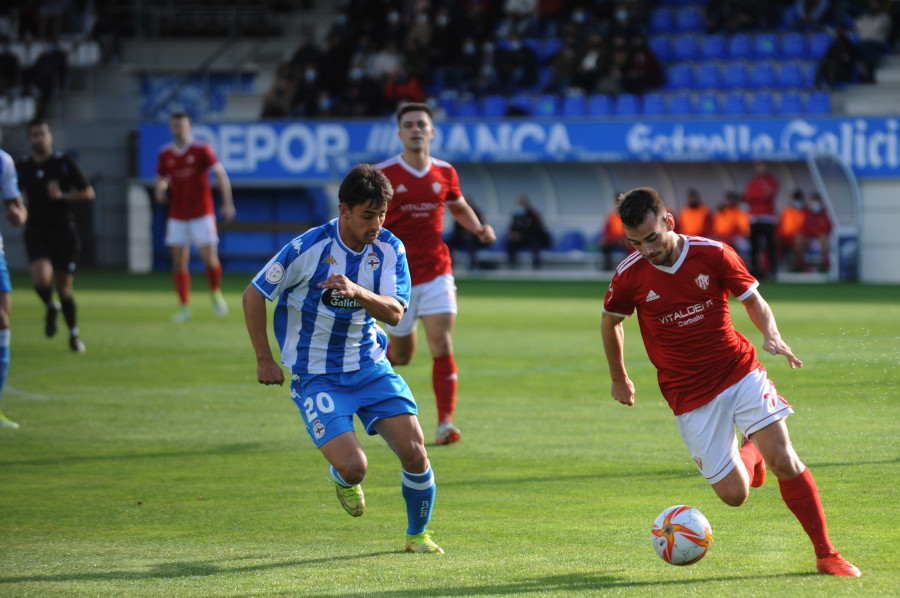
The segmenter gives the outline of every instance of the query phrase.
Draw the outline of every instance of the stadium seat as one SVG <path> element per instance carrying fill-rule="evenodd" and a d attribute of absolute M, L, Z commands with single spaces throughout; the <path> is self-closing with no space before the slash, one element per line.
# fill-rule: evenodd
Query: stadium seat
<path fill-rule="evenodd" d="M 559 116 L 561 112 L 560 97 L 554 94 L 541 94 L 536 97 L 534 103 L 534 110 L 533 114 L 536 116 Z"/>
<path fill-rule="evenodd" d="M 782 37 L 782 51 L 781 56 L 786 59 L 803 59 L 808 57 L 806 38 L 804 34 L 797 32 L 785 32 Z"/>
<path fill-rule="evenodd" d="M 754 41 L 754 57 L 758 59 L 772 59 L 780 57 L 781 51 L 778 34 L 768 32 L 763 32 L 755 34 Z"/>
<path fill-rule="evenodd" d="M 507 110 L 507 100 L 505 96 L 497 94 L 489 95 L 482 98 L 480 108 L 480 115 L 487 117 L 501 117 L 505 115 Z"/>
<path fill-rule="evenodd" d="M 749 75 L 747 65 L 743 62 L 729 62 L 725 68 L 723 79 L 723 87 L 729 89 L 740 89 L 748 87 L 749 83 Z"/>
<path fill-rule="evenodd" d="M 509 98 L 507 107 L 508 111 L 512 111 L 524 116 L 532 115 L 534 111 L 535 98 L 531 95 L 526 93 L 518 93 Z"/>
<path fill-rule="evenodd" d="M 775 112 L 774 105 L 774 99 L 771 93 L 766 91 L 758 91 L 753 94 L 750 107 L 752 115 L 771 115 Z"/>
<path fill-rule="evenodd" d="M 806 110 L 807 114 L 831 114 L 832 109 L 831 102 L 831 97 L 828 91 L 820 90 L 816 90 L 809 93 Z"/>
<path fill-rule="evenodd" d="M 766 88 L 771 88 L 775 86 L 775 72 L 774 63 L 770 61 L 760 61 L 753 64 L 750 70 L 750 75 L 749 82 L 750 86 L 757 89 Z"/>
<path fill-rule="evenodd" d="M 563 48 L 563 42 L 561 38 L 549 37 L 543 41 L 539 54 L 539 59 L 541 63 L 545 63 L 551 59 Z"/>
<path fill-rule="evenodd" d="M 714 92 L 706 92 L 699 95 L 697 99 L 697 103 L 695 113 L 701 115 L 719 115 L 721 112 L 718 94 Z"/>
<path fill-rule="evenodd" d="M 826 32 L 816 32 L 809 35 L 809 50 L 808 57 L 814 60 L 819 60 L 825 55 L 832 42 L 832 38 L 830 34 Z"/>
<path fill-rule="evenodd" d="M 613 112 L 613 102 L 610 96 L 603 94 L 594 94 L 588 97 L 588 114 L 591 116 L 610 116 Z"/>
<path fill-rule="evenodd" d="M 475 117 L 480 115 L 480 109 L 478 101 L 472 96 L 467 94 L 458 98 L 454 107 L 454 115 L 460 117 Z"/>
<path fill-rule="evenodd" d="M 728 56 L 733 59 L 744 60 L 751 59 L 753 52 L 753 38 L 748 34 L 742 33 L 738 33 L 731 36 L 728 43 Z"/>
<path fill-rule="evenodd" d="M 615 114 L 619 116 L 631 116 L 640 115 L 642 111 L 641 106 L 641 100 L 640 96 L 633 94 L 623 93 L 616 96 L 614 107 Z"/>
<path fill-rule="evenodd" d="M 806 87 L 806 77 L 803 65 L 800 61 L 791 60 L 781 62 L 776 79 L 776 86 L 783 89 L 796 88 L 802 88 Z"/>
<path fill-rule="evenodd" d="M 673 52 L 674 59 L 684 61 L 697 59 L 699 55 L 699 49 L 696 37 L 693 35 L 681 35 L 675 38 Z"/>
<path fill-rule="evenodd" d="M 696 87 L 700 89 L 718 89 L 722 83 L 722 76 L 720 67 L 717 62 L 704 62 L 697 65 L 696 78 Z"/>
<path fill-rule="evenodd" d="M 687 92 L 680 92 L 672 95 L 670 99 L 669 113 L 672 115 L 680 115 L 678 116 L 694 114 L 691 94 Z"/>
<path fill-rule="evenodd" d="M 651 13 L 648 28 L 648 33 L 653 34 L 666 34 L 675 31 L 675 22 L 674 13 L 672 9 L 662 7 L 654 9 Z"/>
<path fill-rule="evenodd" d="M 563 116 L 584 116 L 587 112 L 587 100 L 585 95 L 581 93 L 576 93 L 572 94 L 566 94 L 563 99 L 561 109 Z"/>
<path fill-rule="evenodd" d="M 666 87 L 670 89 L 685 89 L 694 87 L 694 70 L 690 63 L 679 63 L 670 67 L 667 72 L 667 82 Z"/>
<path fill-rule="evenodd" d="M 664 35 L 654 35 L 649 38 L 648 42 L 648 46 L 660 61 L 667 62 L 673 59 L 674 54 L 671 41 L 669 37 Z"/>
<path fill-rule="evenodd" d="M 585 251 L 587 247 L 586 237 L 582 231 L 578 230 L 568 230 L 560 238 L 557 246 L 557 250 L 562 252 Z"/>
<path fill-rule="evenodd" d="M 720 60 L 726 56 L 727 44 L 725 36 L 720 34 L 713 34 L 702 37 L 700 43 L 700 58 L 708 60 Z"/>
<path fill-rule="evenodd" d="M 730 115 L 745 115 L 747 112 L 747 105 L 745 93 L 742 91 L 732 91 L 726 95 L 722 110 L 723 114 Z"/>
<path fill-rule="evenodd" d="M 702 32 L 705 28 L 705 20 L 703 11 L 699 6 L 691 5 L 678 10 L 675 19 L 676 28 L 679 32 L 686 33 L 697 33 Z"/>
<path fill-rule="evenodd" d="M 655 92 L 645 93 L 643 100 L 643 114 L 646 116 L 657 116 L 667 114 L 665 96 L 661 93 Z"/>
<path fill-rule="evenodd" d="M 781 98 L 777 105 L 777 113 L 784 115 L 802 114 L 804 111 L 802 95 L 798 92 L 794 91 L 788 91 L 781 94 Z"/>

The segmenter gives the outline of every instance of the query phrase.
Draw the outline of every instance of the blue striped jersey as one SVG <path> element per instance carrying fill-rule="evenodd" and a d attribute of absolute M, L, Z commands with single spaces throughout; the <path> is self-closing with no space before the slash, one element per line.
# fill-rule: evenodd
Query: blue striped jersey
<path fill-rule="evenodd" d="M 328 374 L 356 371 L 374 364 L 386 357 L 387 336 L 371 315 L 354 300 L 332 296 L 330 290 L 321 288 L 317 285 L 334 273 L 343 274 L 352 281 L 377 294 L 397 298 L 406 309 L 409 303 L 411 283 L 405 248 L 401 241 L 386 229 L 382 229 L 375 241 L 358 253 L 351 250 L 339 239 L 338 220 L 334 219 L 301 235 L 288 244 L 254 277 L 252 284 L 270 301 L 278 300 L 274 316 L 273 327 L 282 355 L 282 363 L 296 374 Z"/>
<path fill-rule="evenodd" d="M 0 197 L 4 201 L 16 200 L 20 195 L 20 190 L 18 184 L 18 177 L 14 161 L 10 155 L 0 148 Z M 2 235 L 0 235 L 0 253 L 3 253 L 3 244 Z"/>

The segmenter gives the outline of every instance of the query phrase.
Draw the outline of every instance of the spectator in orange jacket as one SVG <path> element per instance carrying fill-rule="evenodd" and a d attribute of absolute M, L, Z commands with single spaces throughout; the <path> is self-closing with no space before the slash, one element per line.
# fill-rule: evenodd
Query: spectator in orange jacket
<path fill-rule="evenodd" d="M 750 249 L 749 237 L 750 231 L 750 221 L 748 212 L 743 204 L 741 196 L 735 191 L 727 191 L 725 202 L 717 211 L 713 217 L 713 237 L 717 240 L 727 243 L 743 258 L 749 255 Z"/>
<path fill-rule="evenodd" d="M 683 234 L 694 236 L 709 237 L 712 233 L 712 214 L 710 209 L 703 202 L 699 192 L 692 188 L 687 190 L 687 205 L 681 208 L 676 219 L 676 232 Z"/>
<path fill-rule="evenodd" d="M 776 234 L 779 251 L 779 258 L 785 259 L 794 252 L 797 237 L 800 233 L 803 224 L 805 203 L 804 194 L 801 189 L 796 189 L 792 195 L 792 201 L 782 211 L 780 215 L 776 230 Z M 797 256 L 794 255 L 795 264 L 797 264 Z"/>
<path fill-rule="evenodd" d="M 627 240 L 622 222 L 615 207 L 608 212 L 604 228 L 600 235 L 598 242 L 599 247 L 604 256 L 604 270 L 613 270 L 615 266 L 613 256 L 614 253 L 621 252 L 627 255 L 635 250 Z M 620 194 L 617 193 L 614 197 L 614 205 Z"/>

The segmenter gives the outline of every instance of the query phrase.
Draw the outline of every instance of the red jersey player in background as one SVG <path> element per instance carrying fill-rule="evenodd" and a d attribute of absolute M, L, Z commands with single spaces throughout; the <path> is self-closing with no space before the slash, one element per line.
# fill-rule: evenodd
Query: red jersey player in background
<path fill-rule="evenodd" d="M 445 205 L 459 224 L 476 235 L 482 243 L 491 244 L 497 239 L 492 227 L 482 223 L 462 195 L 457 172 L 452 164 L 430 157 L 430 142 L 434 135 L 433 112 L 426 103 L 407 103 L 399 109 L 397 117 L 399 129 L 398 135 L 403 145 L 402 153 L 376 166 L 390 179 L 395 194 L 383 225 L 405 244 L 411 274 L 412 292 L 408 309 L 397 326 L 385 326 L 390 336 L 388 358 L 393 365 L 409 364 L 416 349 L 418 318 L 422 320 L 433 361 L 432 380 L 437 404 L 438 424 L 436 438 L 438 444 L 454 443 L 460 439 L 460 431 L 453 425 L 457 388 L 457 370 L 453 355 L 452 334 L 457 312 L 456 290 L 449 249 L 442 239 Z"/>
<path fill-rule="evenodd" d="M 628 192 L 620 200 L 618 209 L 628 238 L 637 251 L 625 259 L 616 270 L 605 299 L 601 323 L 601 333 L 612 379 L 611 396 L 629 407 L 635 403 L 635 389 L 625 370 L 623 320 L 637 310 L 641 333 L 649 359 L 656 368 L 660 390 L 675 415 L 683 439 L 694 460 L 719 497 L 729 506 L 743 505 L 751 488 L 763 485 L 767 465 L 776 476 L 784 502 L 800 522 L 814 545 L 818 571 L 839 576 L 860 576 L 859 570 L 836 551 L 828 537 L 825 515 L 815 481 L 794 450 L 785 421 L 793 411 L 768 378 L 751 342 L 735 330 L 728 308 L 729 293 L 743 303 L 754 325 L 762 332 L 765 352 L 784 355 L 792 369 L 803 366 L 779 333 L 772 310 L 757 290 L 759 283 L 748 272 L 739 256 L 726 244 L 704 238 L 675 234 L 675 221 L 655 189 L 641 188 Z M 738 449 L 735 425 L 744 433 L 744 444 Z"/>
<path fill-rule="evenodd" d="M 191 242 L 196 244 L 205 265 L 208 284 L 216 314 L 224 317 L 229 311 L 221 291 L 222 269 L 217 250 L 218 239 L 213 198 L 209 178 L 210 170 L 216 178 L 222 202 L 221 215 L 225 222 L 231 222 L 235 215 L 231 186 L 227 174 L 209 144 L 192 136 L 190 118 L 184 111 L 171 114 L 169 122 L 174 141 L 164 146 L 159 154 L 155 187 L 156 202 L 169 204 L 166 231 L 166 243 L 171 249 L 174 285 L 182 307 L 171 319 L 181 323 L 191 317 L 190 302 L 190 273 L 188 268 Z"/>
<path fill-rule="evenodd" d="M 779 190 L 779 181 L 768 169 L 767 165 L 761 161 L 754 164 L 755 174 L 747 184 L 744 191 L 744 198 L 749 212 L 750 228 L 749 238 L 750 242 L 751 273 L 757 277 L 761 277 L 767 272 L 761 263 L 760 256 L 764 243 L 768 265 L 768 275 L 774 276 L 777 269 L 777 252 L 775 232 L 777 223 L 776 202 L 776 197 Z"/>

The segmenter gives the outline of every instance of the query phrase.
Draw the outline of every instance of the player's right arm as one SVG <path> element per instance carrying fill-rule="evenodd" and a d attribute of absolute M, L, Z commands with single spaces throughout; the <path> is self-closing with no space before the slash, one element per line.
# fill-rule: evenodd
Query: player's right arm
<path fill-rule="evenodd" d="M 270 346 L 267 331 L 267 316 L 266 299 L 257 288 L 250 284 L 245 290 L 242 297 L 242 302 L 246 325 L 257 360 L 257 378 L 259 383 L 266 385 L 283 385 L 285 379 L 283 370 L 275 360 Z"/>
<path fill-rule="evenodd" d="M 601 331 L 603 344 L 609 366 L 611 381 L 611 393 L 614 399 L 625 405 L 632 406 L 635 401 L 634 385 L 627 375 L 624 359 L 624 334 L 623 317 L 604 312 L 601 321 Z"/>
<path fill-rule="evenodd" d="M 154 198 L 157 203 L 162 204 L 166 203 L 167 197 L 166 193 L 169 187 L 168 180 L 161 176 L 157 176 L 154 186 Z"/>

